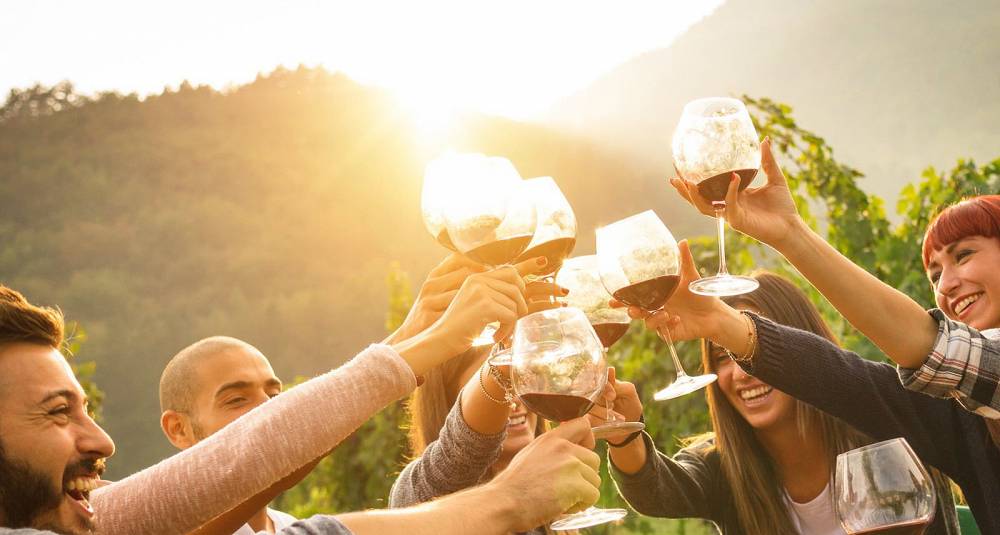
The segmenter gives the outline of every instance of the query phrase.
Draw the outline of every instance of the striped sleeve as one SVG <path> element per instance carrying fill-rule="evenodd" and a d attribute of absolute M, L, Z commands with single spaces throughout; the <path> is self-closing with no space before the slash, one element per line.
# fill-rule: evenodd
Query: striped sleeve
<path fill-rule="evenodd" d="M 908 389 L 936 397 L 955 397 L 969 410 L 986 417 L 1000 418 L 1000 340 L 988 336 L 967 325 L 949 319 L 938 309 L 928 311 L 939 324 L 939 332 L 931 352 L 922 366 L 916 369 L 898 368 L 898 374 L 903 385 Z"/>

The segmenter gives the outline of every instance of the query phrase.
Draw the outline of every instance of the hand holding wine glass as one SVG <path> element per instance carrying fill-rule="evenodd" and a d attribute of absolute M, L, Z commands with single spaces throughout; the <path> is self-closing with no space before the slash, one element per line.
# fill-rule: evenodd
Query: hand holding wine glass
<path fill-rule="evenodd" d="M 736 177 L 732 177 L 725 196 L 726 217 L 731 227 L 762 242 L 777 248 L 782 241 L 794 237 L 796 232 L 804 226 L 793 199 L 785 177 L 774 157 L 770 137 L 760 144 L 761 164 L 767 179 L 766 185 L 741 191 Z M 716 210 L 711 201 L 700 193 L 697 184 L 690 180 L 679 178 L 672 178 L 670 183 L 686 201 L 694 206 L 704 215 L 715 216 Z"/>
<path fill-rule="evenodd" d="M 680 284 L 679 267 L 679 250 L 676 240 L 656 214 L 651 211 L 647 211 L 597 229 L 597 249 L 601 280 L 615 300 L 651 313 L 662 308 Z M 655 400 L 665 400 L 685 395 L 708 385 L 717 378 L 714 374 L 691 376 L 686 374 L 667 331 L 659 331 L 661 335 L 666 334 L 667 346 L 676 371 L 676 378 L 670 385 L 654 394 Z"/>
<path fill-rule="evenodd" d="M 612 367 L 608 367 L 608 379 L 602 395 L 606 403 L 596 403 L 588 414 L 593 427 L 599 428 L 609 421 L 613 421 L 619 418 L 626 422 L 638 423 L 642 413 L 643 407 L 634 384 L 626 381 L 619 381 L 616 377 L 616 370 Z M 637 429 L 629 428 L 624 428 L 616 432 L 604 434 L 601 438 L 614 442 L 619 442 L 625 439 Z M 645 429 L 644 423 L 638 430 Z"/>
<path fill-rule="evenodd" d="M 421 287 L 414 303 L 400 327 L 386 339 L 385 343 L 392 344 L 403 341 L 423 331 L 437 321 L 454 299 L 467 277 L 475 273 L 486 272 L 486 268 L 456 253 L 449 255 L 440 263 L 431 270 Z"/>

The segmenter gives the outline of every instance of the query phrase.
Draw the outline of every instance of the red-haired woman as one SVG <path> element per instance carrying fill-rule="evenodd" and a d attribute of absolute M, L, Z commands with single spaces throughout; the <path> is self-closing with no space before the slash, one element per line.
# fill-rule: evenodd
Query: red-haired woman
<path fill-rule="evenodd" d="M 979 195 L 946 208 L 930 223 L 924 238 L 922 259 L 938 308 L 927 311 L 909 297 L 886 284 L 846 258 L 813 231 L 799 217 L 786 182 L 770 150 L 770 140 L 762 142 L 763 166 L 768 181 L 764 186 L 739 192 L 735 178 L 727 195 L 727 217 L 734 228 L 773 247 L 788 259 L 831 303 L 851 323 L 900 366 L 899 376 L 907 388 L 938 397 L 956 397 L 967 408 L 990 419 L 1000 419 L 1000 329 L 1000 299 L 1000 195 Z M 671 182 L 683 197 L 709 216 L 714 213 L 710 204 L 698 195 L 696 186 L 677 178 Z M 994 436 L 1000 438 L 999 424 L 993 426 Z"/>

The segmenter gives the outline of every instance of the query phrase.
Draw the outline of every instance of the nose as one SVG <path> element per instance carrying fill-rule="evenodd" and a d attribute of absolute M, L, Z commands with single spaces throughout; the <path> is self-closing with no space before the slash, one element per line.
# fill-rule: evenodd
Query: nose
<path fill-rule="evenodd" d="M 949 267 L 943 268 L 939 278 L 936 290 L 939 295 L 946 296 L 952 296 L 960 285 L 961 281 L 956 269 Z"/>
<path fill-rule="evenodd" d="M 115 451 L 115 446 L 109 435 L 88 415 L 85 418 L 80 427 L 80 433 L 77 443 L 77 447 L 80 453 L 93 457 L 107 458 L 112 456 Z"/>
<path fill-rule="evenodd" d="M 734 362 L 732 366 L 732 381 L 737 382 L 744 381 L 751 377 L 748 373 L 746 373 L 740 365 Z"/>

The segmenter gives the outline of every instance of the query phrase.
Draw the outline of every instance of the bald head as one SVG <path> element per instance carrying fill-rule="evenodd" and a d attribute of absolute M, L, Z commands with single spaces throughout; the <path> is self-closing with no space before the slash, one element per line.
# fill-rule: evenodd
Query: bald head
<path fill-rule="evenodd" d="M 225 336 L 213 336 L 194 343 L 178 352 L 168 363 L 161 376 L 159 388 L 159 398 L 162 412 L 169 410 L 184 413 L 191 412 L 196 393 L 200 387 L 199 382 L 199 367 L 216 357 L 230 352 L 246 352 L 263 356 L 255 347 L 239 339 Z"/>

